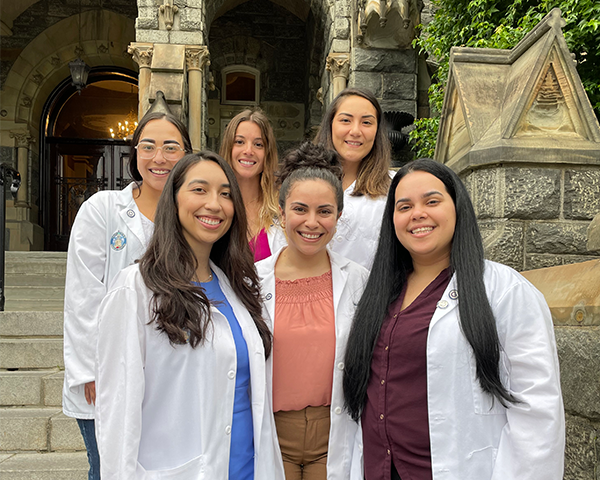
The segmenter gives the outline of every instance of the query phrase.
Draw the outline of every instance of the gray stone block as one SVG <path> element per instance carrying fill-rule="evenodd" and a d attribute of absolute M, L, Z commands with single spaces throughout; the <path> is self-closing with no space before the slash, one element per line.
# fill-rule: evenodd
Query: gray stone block
<path fill-rule="evenodd" d="M 524 254 L 523 247 L 524 223 L 501 220 L 487 220 L 478 222 L 480 229 L 484 245 L 486 258 L 507 265 L 520 271 L 524 269 Z"/>
<path fill-rule="evenodd" d="M 596 480 L 599 478 L 595 474 L 599 461 L 600 443 L 598 432 L 600 427 L 600 423 L 595 423 L 583 418 L 574 415 L 566 414 L 566 434 L 565 465 L 564 480 Z"/>
<path fill-rule="evenodd" d="M 600 212 L 594 218 L 588 227 L 587 234 L 588 238 L 587 245 L 588 250 L 594 252 L 600 252 Z"/>
<path fill-rule="evenodd" d="M 526 234 L 526 244 L 528 253 L 580 254 L 587 253 L 586 247 L 587 227 L 587 223 L 577 222 L 534 222 L 530 222 L 528 226 Z"/>
<path fill-rule="evenodd" d="M 389 73 L 383 76 L 383 84 L 382 99 L 395 99 L 412 100 L 416 101 L 417 95 L 417 77 L 415 74 L 395 73 Z"/>
<path fill-rule="evenodd" d="M 203 31 L 201 30 L 199 31 L 171 31 L 169 37 L 170 43 L 178 45 L 204 45 L 204 38 Z"/>
<path fill-rule="evenodd" d="M 0 444 L 5 451 L 36 451 L 47 450 L 48 431 L 49 419 L 61 411 L 57 409 L 52 409 L 0 408 Z"/>
<path fill-rule="evenodd" d="M 0 336 L 18 336 L 22 337 L 29 336 L 63 336 L 63 312 L 27 311 L 6 311 L 0 313 Z"/>
<path fill-rule="evenodd" d="M 505 196 L 504 213 L 504 218 L 536 219 L 558 219 L 560 210 L 560 183 L 561 171 L 554 169 L 532 168 L 504 168 L 505 182 L 504 198 Z"/>
<path fill-rule="evenodd" d="M 48 371 L 4 371 L 0 373 L 0 406 L 39 406 L 43 403 L 42 384 L 43 377 L 48 375 Z"/>
<path fill-rule="evenodd" d="M 417 106 L 416 101 L 400 99 L 383 99 L 379 101 L 381 107 L 384 112 L 389 111 L 399 111 L 408 113 L 416 117 Z"/>
<path fill-rule="evenodd" d="M 336 17 L 334 21 L 334 34 L 336 38 L 342 39 L 346 39 L 349 37 L 350 29 L 350 23 L 348 18 L 342 17 Z"/>
<path fill-rule="evenodd" d="M 158 26 L 158 19 L 156 22 L 156 27 L 152 26 L 147 26 L 143 24 L 144 19 L 136 19 L 136 42 L 145 43 L 169 43 L 169 32 L 165 30 L 157 30 Z"/>
<path fill-rule="evenodd" d="M 475 211 L 478 219 L 484 219 L 498 217 L 498 213 L 502 197 L 501 197 L 498 186 L 498 175 L 502 175 L 502 171 L 497 168 L 474 170 L 468 177 L 469 181 L 469 190 Z"/>
<path fill-rule="evenodd" d="M 0 368 L 21 368 L 23 369 L 64 367 L 63 352 L 63 343 L 62 339 L 0 339 Z"/>
<path fill-rule="evenodd" d="M 159 25 L 158 16 L 153 17 L 138 17 L 135 22 L 136 26 L 136 30 L 138 33 L 136 36 L 138 42 L 142 41 L 146 42 L 149 40 L 139 40 L 139 31 L 158 31 Z"/>
<path fill-rule="evenodd" d="M 332 52 L 339 53 L 349 52 L 350 50 L 350 40 L 346 39 L 333 39 L 331 49 Z"/>
<path fill-rule="evenodd" d="M 556 327 L 555 331 L 561 370 L 561 380 L 565 410 L 587 418 L 594 418 L 600 420 L 600 396 L 598 392 L 600 385 L 600 327 Z"/>
<path fill-rule="evenodd" d="M 42 380 L 42 386 L 43 404 L 48 407 L 53 406 L 62 406 L 62 392 L 64 380 L 64 371 L 55 373 L 45 376 Z"/>
<path fill-rule="evenodd" d="M 382 78 L 379 73 L 361 72 L 351 72 L 349 80 L 349 86 L 353 86 L 367 89 L 368 90 L 376 96 L 374 97 L 380 98 L 382 93 Z"/>
<path fill-rule="evenodd" d="M 566 170 L 565 175 L 564 198 L 564 217 L 570 219 L 591 220 L 600 210 L 600 170 L 596 169 L 594 170 Z"/>
<path fill-rule="evenodd" d="M 564 262 L 563 256 L 550 254 L 528 254 L 525 258 L 525 270 L 532 270 L 551 267 L 565 264 Z"/>
<path fill-rule="evenodd" d="M 62 451 L 66 450 L 71 451 L 85 450 L 85 447 L 81 433 L 77 424 L 76 419 L 67 416 L 62 413 L 60 413 L 50 418 L 50 450 L 55 451 Z"/>
<path fill-rule="evenodd" d="M 357 71 L 395 73 L 414 73 L 416 70 L 416 61 L 417 57 L 414 49 L 402 50 L 352 48 L 353 58 L 353 68 Z"/>
<path fill-rule="evenodd" d="M 0 464 L 0 477 L 3 480 L 85 480 L 88 478 L 87 473 L 89 467 L 86 452 L 65 453 L 61 452 L 59 453 L 31 453 L 11 455 L 10 458 Z"/>

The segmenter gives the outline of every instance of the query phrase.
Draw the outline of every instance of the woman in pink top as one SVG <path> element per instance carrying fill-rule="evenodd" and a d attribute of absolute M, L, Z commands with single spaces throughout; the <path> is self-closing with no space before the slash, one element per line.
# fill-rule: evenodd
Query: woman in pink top
<path fill-rule="evenodd" d="M 230 164 L 234 171 L 241 190 L 248 221 L 248 238 L 256 261 L 268 257 L 277 245 L 285 243 L 282 233 L 278 235 L 272 226 L 274 218 L 278 216 L 277 201 L 277 194 L 275 186 L 275 173 L 278 163 L 276 142 L 272 128 L 266 115 L 259 109 L 246 109 L 234 117 L 228 125 L 224 133 L 220 151 L 221 156 Z"/>
<path fill-rule="evenodd" d="M 366 268 L 327 250 L 343 208 L 343 193 L 341 181 L 341 169 L 336 153 L 314 144 L 306 143 L 286 156 L 280 175 L 281 187 L 279 195 L 281 222 L 288 239 L 288 245 L 257 264 L 265 305 L 265 317 L 273 329 L 274 339 L 273 355 L 267 366 L 273 389 L 273 406 L 287 480 L 325 480 L 362 478 L 360 428 L 343 409 L 342 373 L 346 342 L 356 303 L 361 294 L 367 274 Z"/>

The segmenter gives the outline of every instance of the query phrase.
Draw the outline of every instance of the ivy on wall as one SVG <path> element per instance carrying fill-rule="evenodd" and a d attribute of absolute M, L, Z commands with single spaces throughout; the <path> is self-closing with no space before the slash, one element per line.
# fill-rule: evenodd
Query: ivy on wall
<path fill-rule="evenodd" d="M 513 47 L 555 7 L 560 8 L 566 24 L 563 30 L 568 47 L 574 53 L 578 64 L 577 69 L 596 115 L 600 120 L 600 0 L 432 0 L 435 11 L 434 19 L 425 27 L 414 43 L 421 53 L 425 52 L 439 63 L 439 67 L 429 91 L 429 98 L 432 112 L 441 112 L 449 68 L 450 48 L 454 46 L 509 49 Z M 415 120 L 416 129 L 411 132 L 416 157 L 433 157 L 440 117 Z"/>

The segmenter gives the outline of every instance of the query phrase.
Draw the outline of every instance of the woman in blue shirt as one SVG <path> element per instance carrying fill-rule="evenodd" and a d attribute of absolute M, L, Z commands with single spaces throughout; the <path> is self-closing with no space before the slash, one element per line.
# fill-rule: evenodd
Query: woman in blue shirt
<path fill-rule="evenodd" d="M 244 207 L 234 173 L 221 157 L 208 151 L 184 157 L 172 171 L 157 207 L 154 234 L 146 253 L 139 264 L 122 270 L 102 304 L 99 318 L 97 425 L 97 433 L 103 480 L 112 478 L 201 479 L 284 479 L 265 376 L 265 360 L 271 349 L 270 333 L 261 315 L 259 286 L 246 236 L 247 226 Z"/>

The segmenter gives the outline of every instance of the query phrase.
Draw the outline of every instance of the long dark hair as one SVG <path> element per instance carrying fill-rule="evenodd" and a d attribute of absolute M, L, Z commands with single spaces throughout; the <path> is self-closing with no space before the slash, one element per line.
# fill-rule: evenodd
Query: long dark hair
<path fill-rule="evenodd" d="M 341 103 L 349 96 L 359 96 L 369 101 L 377 111 L 377 131 L 371 151 L 361 161 L 355 186 L 352 196 L 358 196 L 367 195 L 371 197 L 378 197 L 386 194 L 390 183 L 388 171 L 391 163 L 391 148 L 387 133 L 387 127 L 380 104 L 374 95 L 368 90 L 357 87 L 344 89 L 333 101 L 327 109 L 315 138 L 313 142 L 323 144 L 330 149 L 334 149 L 332 134 L 332 123 Z"/>
<path fill-rule="evenodd" d="M 305 141 L 299 148 L 287 152 L 283 160 L 281 168 L 277 173 L 277 183 L 280 187 L 279 194 L 279 205 L 284 211 L 287 198 L 292 187 L 296 182 L 310 180 L 322 180 L 330 184 L 334 192 L 339 214 L 343 209 L 343 198 L 344 194 L 341 181 L 342 175 L 342 168 L 340 164 L 338 155 L 335 150 L 331 150 L 322 145 L 317 145 Z"/>
<path fill-rule="evenodd" d="M 137 162 L 137 151 L 135 148 L 138 144 L 144 129 L 150 121 L 164 119 L 173 124 L 178 130 L 181 135 L 184 144 L 182 146 L 187 154 L 192 153 L 192 146 L 190 138 L 185 125 L 176 117 L 174 115 L 162 112 L 152 112 L 146 114 L 140 121 L 132 137 L 131 144 L 131 152 L 128 167 L 131 177 L 138 183 L 142 181 L 142 177 L 138 169 Z"/>
<path fill-rule="evenodd" d="M 355 421 L 361 416 L 366 397 L 371 368 L 372 355 L 390 304 L 398 297 L 413 267 L 410 254 L 397 239 L 393 222 L 396 188 L 401 179 L 409 173 L 419 171 L 430 173 L 443 182 L 454 203 L 456 212 L 456 224 L 451 249 L 450 268 L 456 276 L 457 288 L 460 294 L 458 304 L 461 330 L 472 348 L 476 362 L 476 375 L 482 389 L 506 406 L 519 401 L 501 384 L 499 372 L 500 348 L 495 319 L 487 297 L 483 279 L 484 267 L 484 251 L 475 213 L 466 189 L 458 176 L 446 166 L 430 159 L 419 159 L 402 166 L 392 181 L 384 212 L 378 247 L 371 272 L 365 290 L 357 307 L 347 345 L 343 383 L 346 407 Z"/>
<path fill-rule="evenodd" d="M 262 339 L 267 358 L 271 350 L 271 335 L 262 317 L 259 283 L 247 239 L 247 223 L 243 201 L 233 170 L 222 158 L 213 152 L 205 151 L 196 154 L 187 155 L 176 164 L 168 178 L 156 209 L 154 233 L 146 252 L 140 261 L 140 270 L 146 286 L 153 292 L 152 309 L 156 328 L 167 335 L 171 344 L 184 344 L 188 342 L 194 348 L 205 340 L 211 322 L 210 303 L 202 287 L 191 284 L 197 268 L 197 259 L 185 238 L 178 214 L 177 195 L 190 168 L 202 161 L 212 161 L 219 165 L 228 179 L 234 211 L 231 227 L 211 248 L 210 258 L 226 275 L 236 295 L 251 315 Z"/>

